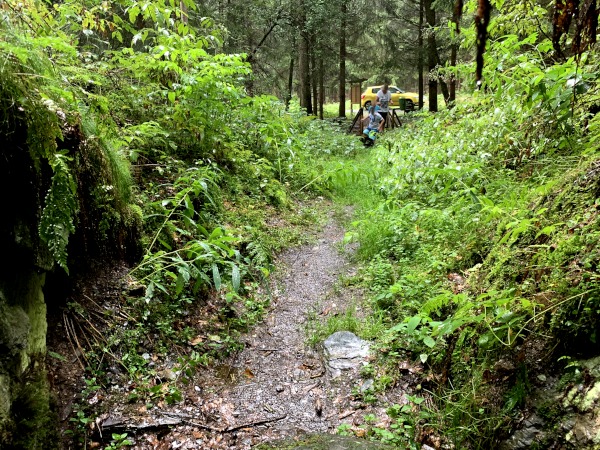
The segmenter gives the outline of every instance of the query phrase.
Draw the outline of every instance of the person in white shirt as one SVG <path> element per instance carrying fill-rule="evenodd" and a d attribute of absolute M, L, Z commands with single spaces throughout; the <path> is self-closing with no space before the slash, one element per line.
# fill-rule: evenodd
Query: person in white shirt
<path fill-rule="evenodd" d="M 393 103 L 391 96 L 391 92 L 389 90 L 389 86 L 386 82 L 376 94 L 377 99 L 376 100 L 376 106 L 379 106 L 379 112 L 384 120 L 384 125 L 387 121 L 387 118 L 389 110 L 389 106 Z"/>

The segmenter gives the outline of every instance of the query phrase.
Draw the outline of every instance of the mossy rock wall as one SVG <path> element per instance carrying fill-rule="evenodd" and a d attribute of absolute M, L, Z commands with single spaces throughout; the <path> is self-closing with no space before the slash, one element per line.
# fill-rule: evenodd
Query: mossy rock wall
<path fill-rule="evenodd" d="M 36 436 L 41 433 L 45 436 L 49 429 L 40 426 L 40 422 L 46 422 L 49 418 L 49 394 L 45 376 L 44 360 L 46 349 L 46 334 L 47 330 L 46 311 L 43 289 L 46 274 L 35 270 L 16 274 L 12 279 L 4 275 L 0 277 L 0 442 L 10 443 L 16 448 L 45 448 L 46 444 Z M 17 438 L 21 440 L 24 436 L 28 436 L 27 444 L 15 446 Z M 36 404 L 35 408 L 27 407 L 31 404 Z"/>
<path fill-rule="evenodd" d="M 0 220 L 0 246 L 2 253 L 0 260 L 0 444 L 10 444 L 14 448 L 42 448 L 48 428 L 39 426 L 49 418 L 49 397 L 43 361 L 45 356 L 47 325 L 46 317 L 47 309 L 43 291 L 47 272 L 53 268 L 53 262 L 38 236 L 37 222 L 41 213 L 43 199 L 50 180 L 49 167 L 36 168 L 24 143 L 26 139 L 23 127 L 15 127 L 9 130 L 5 121 L 0 145 L 3 149 L 3 156 L 0 160 L 0 203 L 4 211 Z"/>
<path fill-rule="evenodd" d="M 0 246 L 2 250 L 0 260 L 0 448 L 21 448 L 26 449 L 53 448 L 57 446 L 56 429 L 50 405 L 50 392 L 44 363 L 46 350 L 47 320 L 47 308 L 58 308 L 65 303 L 65 299 L 53 298 L 49 301 L 50 278 L 68 280 L 65 271 L 56 265 L 45 242 L 40 237 L 40 221 L 53 175 L 49 161 L 31 152 L 29 144 L 33 138 L 44 135 L 43 124 L 32 120 L 26 105 L 21 106 L 0 87 L 0 187 Z M 116 176 L 106 156 L 107 148 L 86 139 L 77 121 L 68 125 L 64 124 L 61 139 L 55 146 L 66 151 L 77 187 L 77 211 L 74 220 L 76 232 L 69 237 L 68 264 L 71 276 L 79 276 L 91 269 L 94 261 L 100 262 L 115 259 L 136 259 L 141 223 L 141 217 L 130 212 L 136 209 L 128 204 L 127 185 L 121 189 L 121 196 L 106 194 L 102 196 L 96 195 L 97 191 L 113 192 L 108 187 L 114 185 Z"/>

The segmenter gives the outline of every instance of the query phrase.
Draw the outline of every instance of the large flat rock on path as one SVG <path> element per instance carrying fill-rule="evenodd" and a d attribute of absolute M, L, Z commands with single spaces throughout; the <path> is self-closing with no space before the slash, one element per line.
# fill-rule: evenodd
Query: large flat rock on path
<path fill-rule="evenodd" d="M 343 370 L 358 367 L 365 361 L 369 354 L 369 348 L 370 344 L 349 331 L 339 331 L 329 336 L 324 342 L 324 347 L 327 363 L 331 369 Z"/>

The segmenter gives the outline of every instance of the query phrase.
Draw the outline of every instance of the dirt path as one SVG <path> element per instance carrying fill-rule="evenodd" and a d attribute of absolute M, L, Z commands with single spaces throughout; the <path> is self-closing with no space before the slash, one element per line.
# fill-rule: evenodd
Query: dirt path
<path fill-rule="evenodd" d="M 167 448 L 207 448 L 248 449 L 259 443 L 304 432 L 333 432 L 350 401 L 350 386 L 347 375 L 334 380 L 326 369 L 321 355 L 306 346 L 306 320 L 310 311 L 322 311 L 326 304 L 335 301 L 340 309 L 344 310 L 345 297 L 331 297 L 333 286 L 340 275 L 353 269 L 347 259 L 337 248 L 344 235 L 343 229 L 331 220 L 320 233 L 316 243 L 287 251 L 278 258 L 279 272 L 274 283 L 273 302 L 265 321 L 244 338 L 245 349 L 211 372 L 201 374 L 196 387 L 196 399 L 188 399 L 188 406 L 173 409 L 169 414 L 183 423 L 164 436 L 148 433 L 145 437 L 149 445 L 163 445 Z M 139 448 L 145 448 L 143 438 L 138 441 Z"/>

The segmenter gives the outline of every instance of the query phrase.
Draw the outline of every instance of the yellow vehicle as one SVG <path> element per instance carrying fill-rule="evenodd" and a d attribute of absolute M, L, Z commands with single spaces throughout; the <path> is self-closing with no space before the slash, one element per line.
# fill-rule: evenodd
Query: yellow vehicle
<path fill-rule="evenodd" d="M 395 86 L 389 86 L 389 90 L 391 93 L 392 102 L 389 108 L 396 108 L 400 107 L 400 99 L 406 99 L 405 104 L 405 111 L 414 111 L 417 104 L 418 106 L 418 94 L 411 92 L 406 92 Z M 381 86 L 368 86 L 361 96 L 361 103 L 363 107 L 367 108 L 376 103 L 376 94 L 381 88 Z"/>

